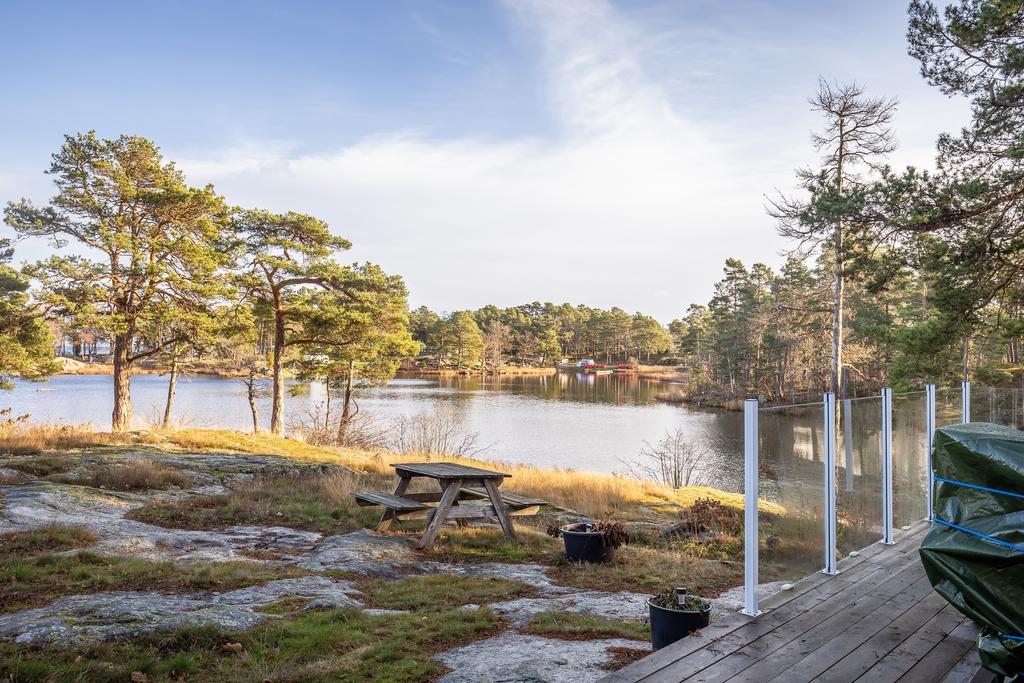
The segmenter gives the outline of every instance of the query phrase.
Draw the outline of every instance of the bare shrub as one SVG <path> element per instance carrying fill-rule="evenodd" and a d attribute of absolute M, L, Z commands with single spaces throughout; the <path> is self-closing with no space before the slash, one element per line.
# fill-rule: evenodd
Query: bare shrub
<path fill-rule="evenodd" d="M 349 417 L 345 429 L 339 429 L 342 416 L 329 413 L 325 410 L 325 404 L 320 402 L 308 409 L 305 414 L 290 421 L 289 430 L 311 444 L 321 446 L 339 446 L 367 450 L 383 449 L 387 447 L 387 438 L 390 427 L 365 413 L 358 413 Z"/>
<path fill-rule="evenodd" d="M 441 454 L 469 457 L 475 457 L 486 451 L 489 445 L 479 445 L 479 432 L 466 432 L 461 416 L 451 409 L 441 409 L 432 413 L 422 413 L 411 416 L 401 416 L 393 420 L 387 439 L 387 449 L 400 453 L 413 453 L 426 455 Z"/>
<path fill-rule="evenodd" d="M 640 478 L 651 479 L 675 488 L 687 486 L 708 486 L 714 481 L 717 470 L 713 455 L 713 448 L 707 443 L 689 441 L 682 427 L 677 427 L 672 431 L 667 431 L 664 437 L 655 444 L 645 441 L 640 453 L 640 459 L 626 464 L 628 470 L 632 475 Z"/>

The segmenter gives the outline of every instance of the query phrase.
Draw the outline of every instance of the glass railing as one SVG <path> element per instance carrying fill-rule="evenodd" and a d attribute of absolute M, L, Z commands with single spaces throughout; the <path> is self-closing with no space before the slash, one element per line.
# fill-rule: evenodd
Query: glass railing
<path fill-rule="evenodd" d="M 841 558 L 852 551 L 859 550 L 882 538 L 882 401 L 880 397 L 841 400 L 837 402 L 837 453 L 836 457 L 837 509 L 837 547 Z"/>
<path fill-rule="evenodd" d="M 1024 427 L 1024 393 L 1019 389 L 972 386 L 970 393 L 970 422 L 989 422 L 1008 426 L 1019 429 Z"/>
<path fill-rule="evenodd" d="M 816 403 L 762 408 L 759 413 L 759 495 L 771 505 L 771 509 L 762 509 L 759 518 L 760 582 L 781 581 L 794 581 L 822 567 L 824 551 L 823 530 L 824 518 L 823 403 Z"/>
<path fill-rule="evenodd" d="M 936 387 L 936 410 L 935 423 L 936 427 L 940 427 L 953 424 L 958 424 L 962 422 L 962 398 L 963 392 L 960 386 L 953 387 Z"/>
<path fill-rule="evenodd" d="M 892 447 L 893 471 L 893 523 L 896 528 L 908 526 L 928 516 L 927 501 L 928 474 L 927 467 L 927 406 L 926 393 L 921 391 L 904 394 L 896 394 L 893 398 L 893 443 Z"/>

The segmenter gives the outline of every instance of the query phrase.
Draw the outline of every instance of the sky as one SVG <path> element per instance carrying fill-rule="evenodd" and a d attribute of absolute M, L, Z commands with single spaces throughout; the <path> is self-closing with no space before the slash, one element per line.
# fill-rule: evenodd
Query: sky
<path fill-rule="evenodd" d="M 765 210 L 766 197 L 794 189 L 794 169 L 817 161 L 808 136 L 821 123 L 806 103 L 821 78 L 862 83 L 870 95 L 899 97 L 893 166 L 931 166 L 938 133 L 957 130 L 968 121 L 968 103 L 947 98 L 924 82 L 906 50 L 905 3 L 900 0 L 730 0 L 614 1 L 602 0 L 419 0 L 267 2 L 262 0 L 162 3 L 5 0 L 0 6 L 0 93 L 0 203 L 24 197 L 44 204 L 54 191 L 46 170 L 65 134 L 93 129 L 106 138 L 129 132 L 152 138 L 195 186 L 210 183 L 233 205 L 314 214 L 354 244 L 341 261 L 371 261 L 406 278 L 411 304 L 446 311 L 547 300 L 645 312 L 667 322 L 709 298 L 727 257 L 778 266 L 787 247 Z M 33 261 L 50 253 L 44 242 L 21 242 L 15 260 Z"/>

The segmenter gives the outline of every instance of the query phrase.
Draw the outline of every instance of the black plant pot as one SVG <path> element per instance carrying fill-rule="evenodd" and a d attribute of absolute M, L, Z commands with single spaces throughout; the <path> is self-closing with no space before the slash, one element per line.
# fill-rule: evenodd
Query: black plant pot
<path fill-rule="evenodd" d="M 567 558 L 572 562 L 603 563 L 610 562 L 614 557 L 615 549 L 605 545 L 602 532 L 592 531 L 593 525 L 586 523 L 565 525 L 561 529 L 561 535 L 563 539 Z"/>
<path fill-rule="evenodd" d="M 652 648 L 657 650 L 673 643 L 708 625 L 710 621 L 710 606 L 704 610 L 694 611 L 684 611 L 669 609 L 655 605 L 648 599 L 652 637 Z"/>

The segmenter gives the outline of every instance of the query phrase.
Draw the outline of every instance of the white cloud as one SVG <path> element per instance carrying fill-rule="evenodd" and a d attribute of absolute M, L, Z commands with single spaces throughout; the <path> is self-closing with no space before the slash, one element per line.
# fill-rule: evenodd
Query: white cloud
<path fill-rule="evenodd" d="M 758 136 L 756 124 L 740 139 L 727 139 L 728 127 L 697 126 L 680 113 L 661 84 L 651 81 L 644 68 L 645 33 L 603 1 L 526 0 L 509 5 L 510 15 L 539 42 L 542 86 L 562 130 L 556 139 L 430 139 L 409 131 L 386 131 L 337 150 L 300 155 L 281 142 L 257 142 L 179 160 L 193 183 L 211 182 L 234 203 L 280 210 L 301 210 L 322 217 L 355 244 L 353 258 L 373 260 L 406 277 L 414 302 L 445 310 L 537 300 L 568 301 L 646 311 L 666 321 L 682 313 L 690 302 L 705 301 L 727 255 L 776 264 L 781 244 L 763 210 L 763 195 L 777 185 L 789 187 L 792 168 L 808 159 L 805 132 L 788 144 Z"/>
<path fill-rule="evenodd" d="M 605 3 L 526 2 L 512 8 L 513 15 L 540 40 L 545 90 L 564 132 L 556 139 L 487 140 L 475 139 L 430 140 L 409 132 L 383 133 L 335 151 L 295 156 L 282 144 L 264 145 L 257 142 L 178 161 L 192 182 L 213 182 L 232 202 L 281 210 L 296 209 L 320 215 L 356 244 L 355 257 L 370 259 L 406 276 L 414 301 L 445 309 L 534 300 L 567 300 L 649 311 L 665 319 L 683 310 L 690 299 L 702 298 L 721 267 L 722 259 L 750 237 L 767 246 L 762 258 L 774 261 L 773 234 L 761 210 L 761 186 L 737 173 L 729 152 L 676 113 L 661 88 L 646 77 L 636 48 L 643 36 Z M 683 298 L 651 300 L 651 291 L 673 291 Z"/>

